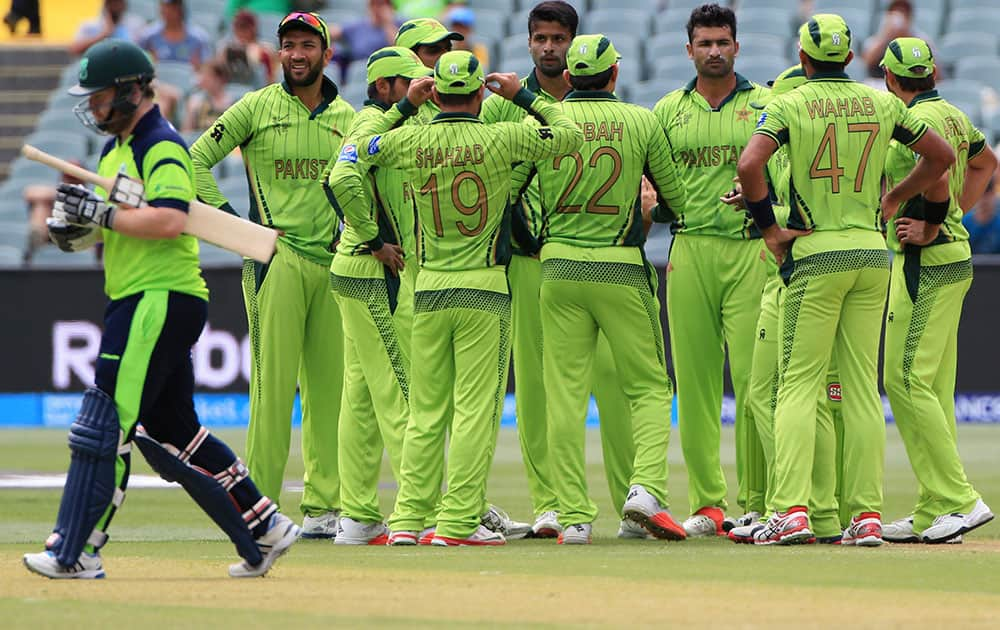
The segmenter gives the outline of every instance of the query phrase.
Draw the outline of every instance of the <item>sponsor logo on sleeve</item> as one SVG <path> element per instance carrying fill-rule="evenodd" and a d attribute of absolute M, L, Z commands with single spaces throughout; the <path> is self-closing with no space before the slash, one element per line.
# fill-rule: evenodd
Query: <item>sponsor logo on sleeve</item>
<path fill-rule="evenodd" d="M 338 162 L 345 162 L 356 163 L 358 159 L 357 148 L 355 144 L 347 144 L 342 149 L 338 158 Z"/>
<path fill-rule="evenodd" d="M 756 125 L 756 128 L 759 128 L 763 126 L 767 119 L 767 113 L 763 112 L 759 118 Z"/>
<path fill-rule="evenodd" d="M 373 137 L 368 145 L 368 155 L 374 155 L 378 153 L 380 149 L 379 143 L 380 145 L 381 135 Z"/>

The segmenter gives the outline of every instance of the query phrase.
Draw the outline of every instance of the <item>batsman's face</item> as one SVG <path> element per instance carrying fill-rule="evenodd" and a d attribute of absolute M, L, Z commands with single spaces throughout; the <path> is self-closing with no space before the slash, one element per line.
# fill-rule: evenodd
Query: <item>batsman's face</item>
<path fill-rule="evenodd" d="M 282 66 L 285 82 L 292 87 L 303 87 L 312 85 L 320 79 L 324 68 L 332 55 L 332 49 L 328 48 L 324 50 L 320 36 L 314 33 L 300 30 L 289 30 L 282 36 L 279 57 Z"/>
<path fill-rule="evenodd" d="M 566 55 L 572 39 L 572 33 L 568 28 L 555 21 L 535 21 L 532 25 L 532 29 L 529 35 L 529 51 L 535 66 L 546 77 L 559 77 L 566 68 Z"/>
<path fill-rule="evenodd" d="M 723 78 L 733 73 L 735 59 L 738 54 L 739 46 L 728 27 L 696 27 L 693 32 L 692 40 L 687 46 L 687 51 L 694 64 L 698 75 L 710 78 Z"/>

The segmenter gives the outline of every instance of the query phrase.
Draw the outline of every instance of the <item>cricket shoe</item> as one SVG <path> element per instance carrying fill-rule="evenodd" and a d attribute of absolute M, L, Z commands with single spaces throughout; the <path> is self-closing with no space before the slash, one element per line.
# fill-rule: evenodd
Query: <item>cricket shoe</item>
<path fill-rule="evenodd" d="M 818 536 L 814 539 L 816 544 L 833 545 L 842 545 L 843 534 L 837 534 L 829 536 Z"/>
<path fill-rule="evenodd" d="M 764 529 L 765 524 L 758 521 L 752 523 L 735 527 L 729 530 L 727 536 L 732 542 L 740 544 L 754 544 L 755 534 L 759 531 Z"/>
<path fill-rule="evenodd" d="M 564 530 L 558 521 L 558 513 L 555 511 L 546 511 L 538 516 L 532 526 L 532 537 L 537 538 L 556 538 Z"/>
<path fill-rule="evenodd" d="M 525 538 L 528 534 L 532 532 L 532 525 L 528 523 L 515 521 L 511 519 L 507 513 L 495 505 L 490 505 L 488 511 L 481 517 L 481 524 L 491 531 L 499 533 L 503 535 L 505 539 L 509 540 Z"/>
<path fill-rule="evenodd" d="M 337 545 L 385 545 L 388 541 L 388 530 L 383 522 L 362 522 L 342 515 L 339 520 L 339 528 L 333 543 Z"/>
<path fill-rule="evenodd" d="M 54 553 L 48 550 L 36 553 L 28 553 L 23 556 L 23 563 L 29 571 L 53 579 L 101 579 L 106 575 L 102 567 L 101 559 L 99 554 L 81 553 L 75 564 L 69 567 L 59 564 Z"/>
<path fill-rule="evenodd" d="M 301 537 L 308 539 L 327 539 L 334 538 L 337 534 L 340 514 L 340 510 L 336 510 L 326 512 L 317 516 L 305 515 L 301 528 Z"/>
<path fill-rule="evenodd" d="M 775 545 L 806 544 L 814 542 L 815 538 L 809 527 L 809 521 L 806 508 L 802 507 L 795 507 L 786 512 L 774 512 L 765 524 L 753 534 L 753 542 L 757 545 Z"/>
<path fill-rule="evenodd" d="M 617 536 L 620 539 L 656 539 L 640 523 L 630 518 L 624 518 L 621 521 Z"/>
<path fill-rule="evenodd" d="M 883 535 L 880 514 L 873 512 L 864 512 L 853 518 L 850 525 L 844 531 L 841 542 L 842 546 L 879 546 L 883 544 Z"/>
<path fill-rule="evenodd" d="M 922 532 L 921 538 L 925 543 L 936 544 L 948 542 L 952 538 L 969 532 L 993 520 L 994 514 L 983 500 L 979 498 L 970 513 L 956 513 L 938 516 L 927 529 Z"/>
<path fill-rule="evenodd" d="M 267 532 L 255 540 L 263 557 L 262 561 L 256 565 L 250 565 L 245 561 L 229 566 L 229 575 L 234 578 L 257 577 L 265 574 L 279 557 L 286 553 L 299 537 L 302 529 L 289 518 L 278 511 L 271 516 Z"/>
<path fill-rule="evenodd" d="M 493 531 L 481 524 L 470 536 L 463 538 L 448 537 L 435 534 L 431 541 L 431 545 L 436 546 L 495 546 L 504 545 L 506 541 L 502 533 Z"/>
<path fill-rule="evenodd" d="M 564 545 L 583 545 L 591 543 L 592 524 L 588 523 L 581 523 L 572 525 L 565 527 L 558 537 L 557 544 Z"/>
<path fill-rule="evenodd" d="M 435 535 L 436 527 L 430 527 L 423 529 L 420 533 L 418 540 L 419 545 L 424 545 L 424 546 L 432 544 L 432 541 Z"/>
<path fill-rule="evenodd" d="M 656 498 L 652 495 L 641 485 L 633 485 L 630 489 L 622 510 L 623 516 L 639 523 L 651 534 L 658 539 L 673 540 L 684 540 L 687 536 L 684 528 L 676 522 L 667 510 L 662 507 Z"/>
<path fill-rule="evenodd" d="M 723 511 L 717 507 L 703 507 L 697 511 L 683 522 L 683 528 L 688 537 L 713 536 L 724 536 L 726 533 L 723 528 L 723 524 L 725 517 Z"/>
<path fill-rule="evenodd" d="M 757 523 L 761 518 L 761 513 L 756 511 L 751 511 L 739 517 L 727 517 L 723 520 L 722 527 L 725 532 L 729 532 L 736 527 L 741 527 Z"/>
<path fill-rule="evenodd" d="M 418 543 L 418 536 L 417 532 L 411 531 L 393 531 L 389 533 L 386 544 L 390 546 L 416 546 Z"/>
<path fill-rule="evenodd" d="M 919 535 L 914 531 L 914 515 L 905 517 L 882 525 L 882 536 L 883 540 L 894 543 L 917 543 L 921 542 Z"/>

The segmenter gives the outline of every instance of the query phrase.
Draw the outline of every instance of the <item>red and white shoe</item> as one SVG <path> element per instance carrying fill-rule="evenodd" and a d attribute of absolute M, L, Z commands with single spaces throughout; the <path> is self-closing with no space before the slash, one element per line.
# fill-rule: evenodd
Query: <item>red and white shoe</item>
<path fill-rule="evenodd" d="M 386 544 L 390 546 L 415 546 L 418 542 L 418 536 L 416 532 L 410 531 L 393 531 L 389 533 Z"/>
<path fill-rule="evenodd" d="M 859 546 L 879 546 L 883 544 L 882 529 L 880 514 L 872 512 L 865 512 L 853 518 L 849 527 L 845 529 L 841 541 L 841 545 L 846 546 L 852 545 Z"/>
<path fill-rule="evenodd" d="M 477 529 L 469 536 L 465 538 L 455 538 L 434 534 L 430 544 L 436 546 L 493 546 L 504 545 L 506 541 L 502 533 L 492 531 L 480 524 Z"/>
<path fill-rule="evenodd" d="M 734 527 L 730 529 L 727 535 L 732 542 L 739 544 L 754 544 L 755 535 L 759 531 L 764 529 L 765 524 L 761 522 L 755 522 L 753 523 Z"/>
<path fill-rule="evenodd" d="M 435 535 L 436 529 L 435 527 L 429 527 L 422 530 L 418 538 L 419 544 L 424 546 L 433 544 L 431 543 Z"/>
<path fill-rule="evenodd" d="M 557 540 L 557 544 L 564 545 L 582 545 L 591 543 L 592 524 L 588 523 L 583 523 L 566 526 L 559 535 Z"/>
<path fill-rule="evenodd" d="M 675 521 L 669 512 L 661 506 L 657 499 L 641 485 L 632 485 L 623 508 L 623 516 L 640 524 L 651 534 L 658 539 L 673 540 L 684 540 L 687 536 L 685 529 Z"/>
<path fill-rule="evenodd" d="M 726 532 L 724 528 L 725 513 L 720 508 L 711 506 L 701 508 L 684 521 L 683 525 L 683 529 L 688 537 L 713 536 L 725 536 Z"/>
<path fill-rule="evenodd" d="M 361 522 L 345 516 L 340 516 L 337 534 L 334 540 L 334 544 L 339 545 L 386 545 L 389 539 L 387 527 L 381 522 Z"/>
<path fill-rule="evenodd" d="M 815 541 L 815 537 L 809 526 L 807 511 L 805 507 L 794 507 L 786 512 L 774 512 L 762 528 L 754 532 L 754 538 L 753 543 L 757 545 L 774 545 L 807 544 Z"/>

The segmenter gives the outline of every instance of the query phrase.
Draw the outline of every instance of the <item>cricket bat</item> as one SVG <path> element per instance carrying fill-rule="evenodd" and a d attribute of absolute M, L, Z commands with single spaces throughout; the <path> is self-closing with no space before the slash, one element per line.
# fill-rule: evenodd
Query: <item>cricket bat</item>
<path fill-rule="evenodd" d="M 191 200 L 185 228 L 186 233 L 217 246 L 264 263 L 269 263 L 275 251 L 278 232 L 274 230 L 238 217 L 199 201 Z M 114 179 L 104 177 L 44 152 L 30 145 L 23 145 L 21 152 L 28 159 L 39 162 L 67 174 L 110 191 L 114 185 Z"/>

